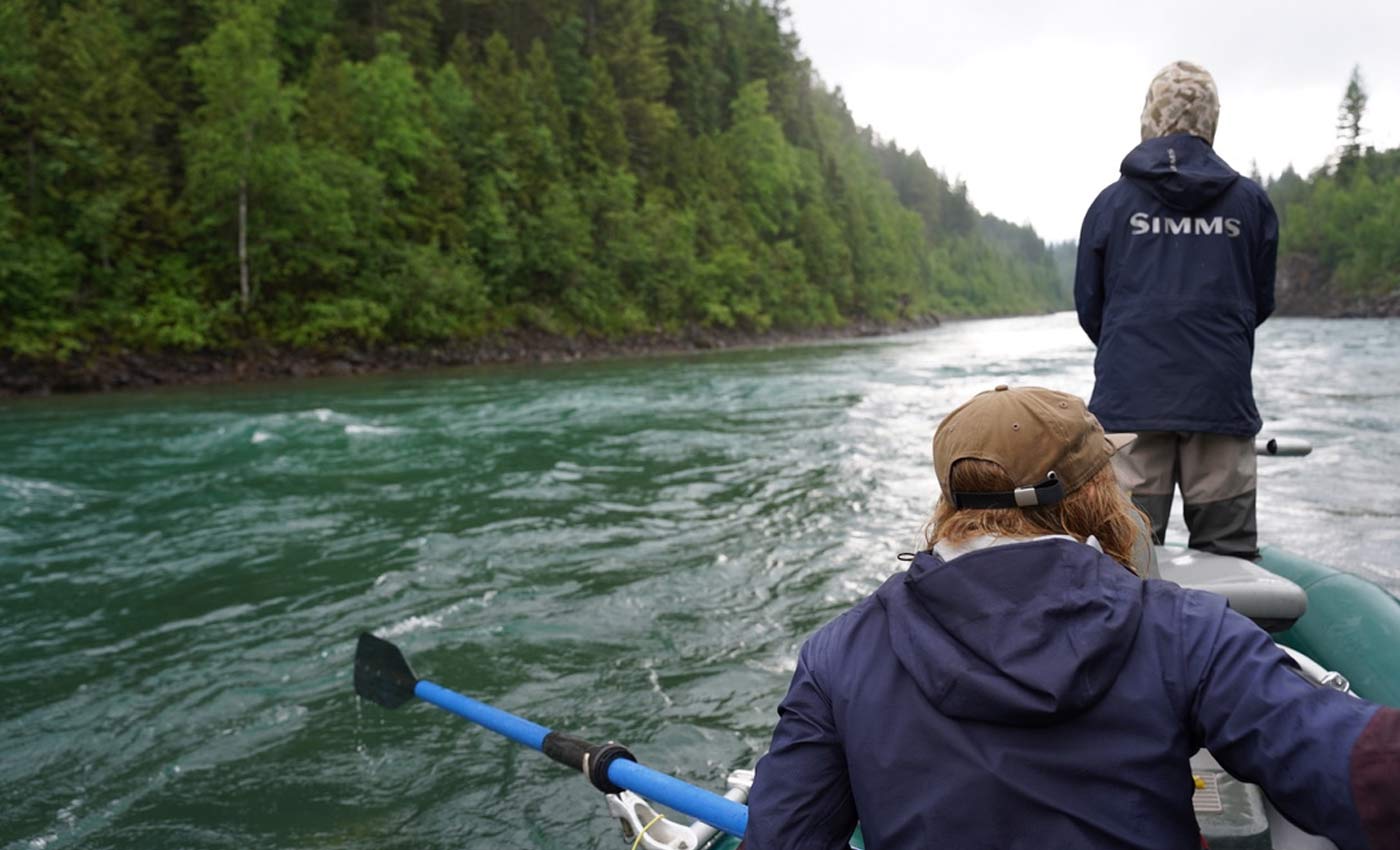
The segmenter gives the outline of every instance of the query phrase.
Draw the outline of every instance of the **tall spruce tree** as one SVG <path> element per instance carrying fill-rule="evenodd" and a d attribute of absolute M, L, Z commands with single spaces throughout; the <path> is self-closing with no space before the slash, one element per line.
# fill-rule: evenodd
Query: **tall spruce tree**
<path fill-rule="evenodd" d="M 1337 129 L 1340 146 L 1338 151 L 1340 163 L 1348 165 L 1363 153 L 1361 138 L 1364 132 L 1362 122 L 1369 97 L 1366 92 L 1358 65 L 1353 68 L 1346 89 L 1338 108 L 1338 118 Z"/>
<path fill-rule="evenodd" d="M 152 130 L 161 123 L 166 107 L 146 82 L 136 49 L 138 45 L 119 10 L 99 0 L 88 0 L 80 5 L 66 6 L 45 29 L 39 41 L 38 112 L 44 191 L 43 211 L 71 249 L 83 255 L 87 269 L 81 280 L 83 297 L 99 300 L 110 294 L 118 279 L 146 268 L 150 253 L 166 246 L 150 244 L 164 234 L 169 205 Z"/>

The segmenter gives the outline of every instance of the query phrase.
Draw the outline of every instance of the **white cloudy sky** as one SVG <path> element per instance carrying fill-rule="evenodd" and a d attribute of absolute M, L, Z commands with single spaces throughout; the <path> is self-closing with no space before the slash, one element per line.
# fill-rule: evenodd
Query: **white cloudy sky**
<path fill-rule="evenodd" d="M 1369 95 L 1365 140 L 1380 148 L 1400 147 L 1400 0 L 1213 0 L 1166 0 L 1149 4 L 1119 0 L 788 0 L 791 22 L 817 72 L 829 87 L 840 87 L 857 122 L 908 149 L 919 149 L 931 165 L 951 179 L 964 178 L 977 208 L 1017 223 L 1031 223 L 1046 240 L 1076 239 L 1082 214 L 1099 190 L 1116 178 L 1120 160 L 1139 140 L 1139 115 L 1149 81 L 1161 67 L 1176 59 L 1195 60 L 1213 73 L 1223 102 L 1215 149 L 1238 170 L 1248 174 L 1252 159 L 1264 175 L 1275 175 L 1290 163 L 1303 175 L 1322 164 L 1336 146 L 1337 108 L 1353 66 L 1359 64 Z"/>

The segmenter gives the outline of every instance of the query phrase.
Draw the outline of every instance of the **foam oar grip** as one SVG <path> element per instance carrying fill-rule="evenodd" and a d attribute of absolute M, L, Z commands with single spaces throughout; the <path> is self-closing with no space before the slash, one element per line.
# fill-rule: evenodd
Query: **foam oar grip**
<path fill-rule="evenodd" d="M 742 838 L 746 830 L 748 815 L 747 806 L 710 791 L 695 786 L 632 761 L 619 759 L 612 762 L 608 770 L 608 777 L 617 785 L 632 791 L 641 797 L 661 803 L 717 828 L 731 835 Z"/>

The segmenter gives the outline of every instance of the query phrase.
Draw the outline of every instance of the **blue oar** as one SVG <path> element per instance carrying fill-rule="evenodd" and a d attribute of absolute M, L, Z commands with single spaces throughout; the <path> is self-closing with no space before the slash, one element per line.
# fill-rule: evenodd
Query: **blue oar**
<path fill-rule="evenodd" d="M 702 821 L 740 838 L 746 830 L 748 811 L 745 805 L 638 764 L 626 748 L 612 741 L 598 746 L 578 737 L 549 729 L 415 676 L 398 647 L 366 632 L 359 635 L 354 668 L 354 684 L 357 695 L 392 710 L 415 696 L 540 752 L 560 763 L 583 772 L 594 786 L 605 793 L 619 793 L 625 789 Z"/>

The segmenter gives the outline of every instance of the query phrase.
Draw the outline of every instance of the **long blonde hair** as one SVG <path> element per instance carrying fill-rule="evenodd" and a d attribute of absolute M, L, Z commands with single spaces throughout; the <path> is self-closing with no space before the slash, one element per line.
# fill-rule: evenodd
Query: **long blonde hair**
<path fill-rule="evenodd" d="M 1118 485 L 1111 464 L 1106 463 L 1091 479 L 1054 504 L 1034 507 L 960 509 L 954 506 L 945 494 L 940 498 L 933 515 L 923 529 L 928 548 L 940 541 L 955 543 L 983 535 L 1006 537 L 1032 537 L 1050 534 L 1067 534 L 1082 542 L 1091 535 L 1097 538 L 1105 554 L 1135 573 L 1140 572 L 1134 565 L 1134 551 L 1145 529 L 1151 527 L 1147 519 Z M 967 458 L 959 461 L 951 467 L 949 486 L 952 490 L 970 492 L 1009 491 L 1016 487 L 1000 465 L 984 460 Z"/>

